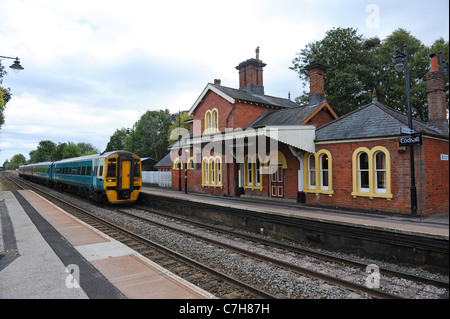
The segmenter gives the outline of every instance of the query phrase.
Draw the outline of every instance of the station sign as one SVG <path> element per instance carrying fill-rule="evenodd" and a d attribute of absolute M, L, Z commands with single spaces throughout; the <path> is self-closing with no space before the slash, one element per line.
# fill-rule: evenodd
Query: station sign
<path fill-rule="evenodd" d="M 418 134 L 412 134 L 414 135 L 409 135 L 401 136 L 398 138 L 399 146 L 405 146 L 418 145 L 422 145 L 422 135 Z"/>

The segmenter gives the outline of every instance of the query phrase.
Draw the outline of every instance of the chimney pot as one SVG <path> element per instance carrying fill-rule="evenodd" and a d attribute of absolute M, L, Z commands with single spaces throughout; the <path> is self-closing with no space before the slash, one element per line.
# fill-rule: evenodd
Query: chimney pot
<path fill-rule="evenodd" d="M 446 106 L 445 83 L 444 75 L 439 69 L 438 57 L 434 54 L 430 54 L 431 62 L 431 72 L 427 73 L 426 77 L 427 85 L 428 114 L 428 127 L 438 131 L 439 132 L 448 135 L 449 129 L 448 121 L 446 115 Z"/>
<path fill-rule="evenodd" d="M 324 72 L 326 71 L 327 67 L 317 61 L 313 61 L 304 68 L 309 71 L 310 77 L 310 105 L 314 105 L 325 101 L 324 76 Z"/>
<path fill-rule="evenodd" d="M 264 95 L 263 76 L 263 68 L 267 65 L 260 60 L 259 59 L 259 46 L 256 50 L 256 59 L 252 58 L 240 63 L 236 68 L 239 72 L 239 89 L 246 91 L 253 94 L 260 95 Z"/>
<path fill-rule="evenodd" d="M 431 72 L 438 71 L 439 71 L 439 66 L 438 59 L 437 55 L 435 55 L 434 53 L 430 55 L 431 63 Z"/>

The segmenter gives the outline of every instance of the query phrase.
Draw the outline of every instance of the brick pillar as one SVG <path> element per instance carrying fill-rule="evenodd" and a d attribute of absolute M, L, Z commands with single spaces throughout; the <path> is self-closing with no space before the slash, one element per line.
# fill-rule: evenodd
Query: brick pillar
<path fill-rule="evenodd" d="M 427 73 L 426 77 L 427 85 L 428 114 L 428 127 L 438 131 L 441 133 L 448 134 L 449 127 L 448 126 L 448 122 L 446 116 L 446 107 L 445 84 L 444 74 L 440 72 L 439 68 L 438 57 L 434 54 L 430 55 L 431 61 L 431 72 Z"/>
<path fill-rule="evenodd" d="M 317 61 L 313 61 L 313 62 L 304 68 L 309 71 L 310 77 L 310 105 L 315 104 L 321 103 L 321 102 L 325 101 L 324 77 L 324 72 L 326 71 L 327 67 Z"/>

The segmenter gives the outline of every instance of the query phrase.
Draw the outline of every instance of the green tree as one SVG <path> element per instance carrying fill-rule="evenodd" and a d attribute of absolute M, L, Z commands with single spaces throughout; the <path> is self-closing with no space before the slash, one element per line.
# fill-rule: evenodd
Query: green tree
<path fill-rule="evenodd" d="M 170 144 L 174 143 L 178 141 L 178 137 L 179 135 L 183 136 L 188 133 L 189 133 L 190 129 L 190 124 L 185 122 L 187 121 L 187 120 L 192 118 L 192 116 L 189 116 L 187 111 L 182 111 L 184 112 L 180 112 L 180 115 L 177 113 L 172 116 L 173 118 L 173 124 L 169 127 L 168 134 L 168 139 Z M 180 132 L 178 132 L 179 118 L 180 117 Z"/>
<path fill-rule="evenodd" d="M 63 158 L 71 158 L 78 157 L 82 155 L 78 146 L 78 145 L 72 142 L 68 142 L 67 146 L 64 148 L 63 153 Z"/>
<path fill-rule="evenodd" d="M 314 61 L 318 61 L 328 67 L 325 76 L 325 88 L 326 98 L 328 102 L 339 115 L 343 115 L 360 106 L 369 102 L 367 98 L 371 93 L 375 83 L 374 75 L 371 69 L 371 60 L 380 42 L 378 38 L 366 39 L 353 28 L 335 28 L 326 32 L 326 36 L 322 40 L 309 43 L 300 53 L 297 53 L 297 57 L 292 61 L 293 65 L 290 69 L 296 71 L 301 79 L 307 82 L 309 81 L 309 72 L 304 68 Z M 304 104 L 309 100 L 309 92 L 297 98 L 297 102 Z"/>
<path fill-rule="evenodd" d="M 321 40 L 310 43 L 301 51 L 293 61 L 291 69 L 297 72 L 302 80 L 309 81 L 309 73 L 304 67 L 315 60 L 328 66 L 325 76 L 325 87 L 326 99 L 339 115 L 343 115 L 371 101 L 373 88 L 376 88 L 378 101 L 406 114 L 407 104 L 405 73 L 396 73 L 391 63 L 398 49 L 403 53 L 403 45 L 407 44 L 408 56 L 408 66 L 410 78 L 411 102 L 413 116 L 426 121 L 428 116 L 427 108 L 426 85 L 425 77 L 429 69 L 429 55 L 440 50 L 444 52 L 444 59 L 448 59 L 448 41 L 439 38 L 429 49 L 421 41 L 403 29 L 397 29 L 383 40 L 376 38 L 366 39 L 353 28 L 336 28 L 327 32 L 325 37 Z M 296 99 L 300 103 L 305 104 L 308 100 L 309 92 Z"/>
<path fill-rule="evenodd" d="M 401 112 L 407 113 L 407 96 L 405 72 L 396 72 L 392 66 L 392 62 L 397 50 L 403 52 L 403 45 L 407 44 L 408 62 L 408 67 L 410 80 L 411 106 L 413 117 L 426 120 L 428 116 L 427 105 L 427 98 L 425 77 L 430 65 L 429 59 L 430 51 L 420 40 L 413 36 L 407 31 L 403 29 L 398 29 L 382 41 L 372 61 L 373 64 L 372 69 L 375 74 L 377 81 L 376 87 L 377 91 L 377 96 L 380 101 Z"/>
<path fill-rule="evenodd" d="M 20 154 L 17 154 L 12 157 L 10 162 L 6 164 L 5 168 L 8 170 L 14 170 L 21 166 L 22 165 L 26 164 L 26 160 L 24 155 Z"/>
<path fill-rule="evenodd" d="M 100 153 L 99 149 L 94 146 L 90 143 L 79 142 L 77 145 L 81 154 L 81 156 L 90 155 L 92 155 Z"/>
<path fill-rule="evenodd" d="M 67 146 L 67 143 L 58 143 L 58 144 L 55 149 L 55 150 L 52 155 L 52 160 L 56 161 L 59 160 L 63 159 L 64 150 Z"/>
<path fill-rule="evenodd" d="M 42 140 L 44 141 L 40 141 L 38 146 L 36 150 L 32 151 L 29 153 L 30 157 L 30 163 L 34 163 L 50 161 L 53 160 L 53 153 L 54 153 L 56 149 L 56 145 L 54 142 L 47 140 Z"/>
<path fill-rule="evenodd" d="M 167 154 L 168 141 L 167 139 L 171 116 L 168 109 L 165 110 L 153 111 L 148 111 L 142 115 L 138 122 L 135 124 L 134 137 L 134 153 L 142 157 L 151 157 L 158 161 Z M 133 131 L 125 139 L 125 146 L 126 150 L 132 151 L 133 137 Z"/>
<path fill-rule="evenodd" d="M 9 88 L 3 88 L 1 85 L 3 76 L 7 74 L 7 73 L 2 65 L 0 60 L 0 130 L 3 125 L 5 120 L 4 115 L 4 111 L 6 107 L 7 102 L 10 100 L 11 96 Z"/>
<path fill-rule="evenodd" d="M 108 143 L 106 147 L 105 152 L 108 152 L 118 150 L 125 150 L 125 139 L 127 135 L 127 131 L 124 127 L 120 129 L 116 129 L 116 130 L 112 136 L 111 135 L 110 140 Z"/>

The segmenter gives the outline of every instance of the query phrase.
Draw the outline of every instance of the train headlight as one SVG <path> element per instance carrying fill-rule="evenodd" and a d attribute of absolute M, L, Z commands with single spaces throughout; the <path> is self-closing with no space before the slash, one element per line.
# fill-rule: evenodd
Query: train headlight
<path fill-rule="evenodd" d="M 105 182 L 111 182 L 109 183 L 116 182 L 116 179 L 110 178 L 105 180 L 107 181 Z"/>

